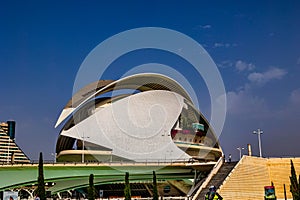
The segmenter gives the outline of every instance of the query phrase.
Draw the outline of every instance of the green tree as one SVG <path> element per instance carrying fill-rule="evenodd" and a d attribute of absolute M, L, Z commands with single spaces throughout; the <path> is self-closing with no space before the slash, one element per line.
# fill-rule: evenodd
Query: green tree
<path fill-rule="evenodd" d="M 95 193 L 96 195 L 94 184 L 94 175 L 92 174 L 90 174 L 89 179 L 88 195 L 88 200 L 95 200 Z"/>
<path fill-rule="evenodd" d="M 159 199 L 157 187 L 156 174 L 154 170 L 153 173 L 153 200 L 158 200 Z"/>
<path fill-rule="evenodd" d="M 125 177 L 125 183 L 124 192 L 125 200 L 131 200 L 131 193 L 129 179 L 129 174 L 130 173 L 126 172 Z"/>
<path fill-rule="evenodd" d="M 290 183 L 291 181 L 290 190 L 291 191 L 293 198 L 293 200 L 300 200 L 300 177 L 299 175 L 299 180 L 297 180 L 297 176 L 296 173 L 292 160 L 291 161 L 291 170 Z"/>
<path fill-rule="evenodd" d="M 36 193 L 36 194 L 40 199 L 41 200 L 46 200 L 45 189 L 44 177 L 43 168 L 43 156 L 41 151 L 39 157 L 38 174 L 38 186 L 35 193 Z"/>

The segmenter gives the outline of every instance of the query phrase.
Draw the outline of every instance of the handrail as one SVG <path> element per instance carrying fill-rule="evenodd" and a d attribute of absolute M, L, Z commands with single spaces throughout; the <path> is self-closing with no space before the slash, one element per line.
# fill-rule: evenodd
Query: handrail
<path fill-rule="evenodd" d="M 243 155 L 242 157 L 237 163 L 227 176 L 221 184 L 218 189 L 218 190 L 222 190 L 221 189 L 226 182 L 227 182 L 228 178 L 230 178 L 233 173 L 236 169 L 243 161 L 245 158 L 246 160 L 247 155 Z"/>
<path fill-rule="evenodd" d="M 154 159 L 152 160 L 130 161 L 109 161 L 103 162 L 99 161 L 95 162 L 91 162 L 87 161 L 83 163 L 81 162 L 56 162 L 53 160 L 46 160 L 42 163 L 44 164 L 61 165 L 71 164 L 69 165 L 82 165 L 80 164 L 89 165 L 100 165 L 98 164 L 105 165 L 116 165 L 114 164 L 129 165 L 127 164 L 136 165 L 143 164 L 148 165 L 152 165 L 154 164 L 159 166 L 160 165 L 189 164 L 197 164 L 195 163 L 204 164 L 209 164 L 212 162 L 210 161 L 200 161 L 193 159 L 183 159 L 179 160 L 165 159 L 160 160 Z M 0 162 L 0 166 L 13 166 L 22 165 L 22 166 L 38 164 L 38 160 L 31 160 L 31 162 L 29 163 L 12 163 Z"/>
<path fill-rule="evenodd" d="M 224 160 L 221 156 L 215 165 L 212 170 L 207 177 L 203 183 L 199 188 L 195 195 L 193 196 L 192 200 L 194 200 L 198 199 L 198 197 L 203 188 L 205 188 L 208 184 L 209 182 L 212 178 L 219 170 L 223 164 Z"/>

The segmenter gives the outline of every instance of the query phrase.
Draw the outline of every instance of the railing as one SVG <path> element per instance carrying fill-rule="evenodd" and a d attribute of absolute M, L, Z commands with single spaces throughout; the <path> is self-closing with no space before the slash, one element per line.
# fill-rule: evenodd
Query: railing
<path fill-rule="evenodd" d="M 209 174 L 206 178 L 205 180 L 199 188 L 197 192 L 193 197 L 192 199 L 194 200 L 198 199 L 198 197 L 203 188 L 205 188 L 214 175 L 217 173 L 223 164 L 224 160 L 223 157 L 220 157 L 218 161 L 213 168 Z"/>
<path fill-rule="evenodd" d="M 143 160 L 131 161 L 125 160 L 127 161 L 93 161 L 77 162 L 56 162 L 53 160 L 45 160 L 44 159 L 43 164 L 62 165 L 141 165 L 139 164 L 148 165 L 155 165 L 159 166 L 164 165 L 169 165 L 190 164 L 196 164 L 198 163 L 203 165 L 204 164 L 215 164 L 215 162 L 213 161 L 201 161 L 190 158 L 191 159 L 183 159 L 177 160 L 179 159 L 174 160 L 170 159 L 163 159 L 159 160 L 155 159 L 151 160 L 152 159 Z M 14 163 L 0 162 L 0 165 L 4 166 L 5 165 L 34 165 L 39 163 L 39 161 L 37 160 L 31 160 L 30 163 Z"/>
<path fill-rule="evenodd" d="M 189 197 L 182 196 L 178 196 L 162 197 L 163 196 L 159 197 L 159 199 L 168 200 L 189 200 Z M 146 197 L 148 198 L 133 198 L 131 199 L 146 200 L 151 200 L 154 198 L 150 197 Z M 113 200 L 113 198 L 108 198 L 110 199 L 106 199 L 109 200 Z M 119 200 L 120 200 L 120 198 L 116 198 Z M 105 200 L 104 198 L 103 200 Z"/>
<path fill-rule="evenodd" d="M 184 196 L 174 196 L 166 197 L 160 196 L 159 199 L 162 200 L 188 200 L 191 198 Z M 154 198 L 152 197 L 147 197 L 143 198 L 137 197 L 131 197 L 132 200 L 151 200 Z M 102 200 L 124 200 L 124 197 L 117 198 L 113 198 L 109 197 L 111 198 L 99 198 Z M 34 200 L 34 198 L 30 198 L 26 199 L 24 198 L 20 200 Z M 60 198 L 63 199 L 76 200 L 78 199 L 68 198 Z M 47 198 L 47 200 L 53 200 L 58 198 Z M 81 198 L 81 200 L 87 200 L 87 198 Z"/>

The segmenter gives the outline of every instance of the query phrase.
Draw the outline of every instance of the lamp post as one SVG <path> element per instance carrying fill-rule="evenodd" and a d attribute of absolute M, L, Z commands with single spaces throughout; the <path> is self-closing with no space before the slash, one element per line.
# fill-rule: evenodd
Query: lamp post
<path fill-rule="evenodd" d="M 53 157 L 53 163 L 55 164 L 56 163 L 56 159 L 57 153 L 51 153 L 51 154 Z"/>
<path fill-rule="evenodd" d="M 81 138 L 82 138 L 82 163 L 84 163 L 84 147 L 85 143 L 84 143 L 86 138 L 89 138 L 88 136 L 86 137 L 84 135 L 84 131 Z"/>
<path fill-rule="evenodd" d="M 253 131 L 253 134 L 257 134 L 258 136 L 259 150 L 259 154 L 261 158 L 262 156 L 262 151 L 261 144 L 261 140 L 260 135 L 264 133 L 263 132 L 261 129 L 256 130 L 258 131 Z"/>
<path fill-rule="evenodd" d="M 239 150 L 239 157 L 241 160 L 242 154 L 242 150 L 245 148 L 241 147 L 238 147 L 237 150 Z"/>

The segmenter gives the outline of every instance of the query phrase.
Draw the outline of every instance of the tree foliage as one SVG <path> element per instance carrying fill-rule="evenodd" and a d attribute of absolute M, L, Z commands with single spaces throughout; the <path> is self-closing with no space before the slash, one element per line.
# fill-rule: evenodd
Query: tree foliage
<path fill-rule="evenodd" d="M 297 177 L 293 162 L 291 159 L 291 170 L 290 183 L 291 181 L 290 190 L 291 191 L 293 198 L 293 200 L 300 200 L 300 175 L 298 180 L 297 181 Z"/>
<path fill-rule="evenodd" d="M 131 200 L 131 193 L 129 179 L 129 174 L 130 173 L 126 172 L 125 177 L 125 181 L 124 194 L 125 200 Z"/>
<path fill-rule="evenodd" d="M 35 193 L 36 193 L 36 194 L 40 199 L 41 200 L 46 200 L 45 189 L 44 177 L 43 168 L 43 156 L 41 151 L 39 157 L 38 174 L 38 186 Z"/>
<path fill-rule="evenodd" d="M 94 184 L 94 175 L 92 174 L 90 174 L 89 179 L 88 195 L 88 200 L 95 200 L 95 193 L 96 195 Z"/>
<path fill-rule="evenodd" d="M 153 172 L 153 200 L 158 200 L 159 198 L 158 194 L 157 185 L 156 174 L 154 170 Z"/>

